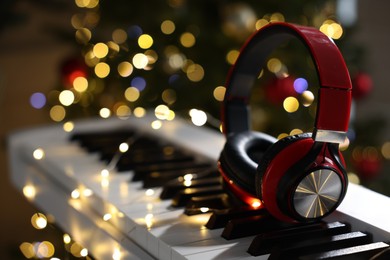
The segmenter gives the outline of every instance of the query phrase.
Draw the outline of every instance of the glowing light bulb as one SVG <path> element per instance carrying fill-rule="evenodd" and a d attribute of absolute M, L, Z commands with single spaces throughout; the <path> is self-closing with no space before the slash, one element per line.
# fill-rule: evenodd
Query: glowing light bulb
<path fill-rule="evenodd" d="M 71 242 L 71 238 L 68 234 L 64 234 L 63 237 L 63 241 L 65 244 L 69 244 Z"/>
<path fill-rule="evenodd" d="M 107 214 L 104 214 L 103 219 L 105 221 L 107 221 L 111 219 L 112 217 L 113 216 L 109 213 L 105 213 Z"/>
<path fill-rule="evenodd" d="M 148 196 L 153 196 L 155 192 L 154 191 L 153 189 L 148 189 L 145 191 L 145 195 Z"/>
<path fill-rule="evenodd" d="M 45 215 L 41 213 L 35 213 L 31 218 L 31 223 L 34 228 L 39 229 L 44 229 L 47 225 L 47 219 Z"/>
<path fill-rule="evenodd" d="M 105 178 L 110 176 L 108 175 L 110 174 L 108 170 L 107 169 L 103 169 L 101 172 L 101 176 Z"/>
<path fill-rule="evenodd" d="M 37 148 L 39 149 L 35 149 L 33 152 L 33 155 L 34 159 L 39 160 L 43 159 L 45 156 L 44 150 L 41 148 Z"/>
<path fill-rule="evenodd" d="M 76 199 L 80 198 L 80 194 L 81 195 L 79 190 L 77 189 L 76 189 L 72 191 L 71 194 L 71 198 Z"/>
<path fill-rule="evenodd" d="M 25 185 L 23 188 L 23 193 L 26 198 L 31 199 L 35 198 L 36 192 L 36 188 L 32 185 Z"/>
<path fill-rule="evenodd" d="M 119 147 L 119 151 L 122 153 L 124 153 L 128 151 L 129 147 L 130 146 L 126 143 L 124 142 L 120 144 Z"/>

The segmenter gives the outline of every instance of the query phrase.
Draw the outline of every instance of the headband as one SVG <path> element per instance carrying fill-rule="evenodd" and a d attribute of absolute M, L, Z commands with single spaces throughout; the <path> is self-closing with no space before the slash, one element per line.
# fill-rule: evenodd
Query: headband
<path fill-rule="evenodd" d="M 295 38 L 301 41 L 305 47 L 309 50 L 315 65 L 319 79 L 320 85 L 319 95 L 313 137 L 314 140 L 324 142 L 342 143 L 345 139 L 349 121 L 351 102 L 351 91 L 352 87 L 349 73 L 342 56 L 338 48 L 330 38 L 318 30 L 314 28 L 284 23 L 270 23 L 259 30 L 249 39 L 241 50 L 240 54 L 235 64 L 231 69 L 228 76 L 226 87 L 226 92 L 223 104 L 222 111 L 223 130 L 225 134 L 246 131 L 250 129 L 249 97 L 252 87 L 267 58 L 273 50 L 289 39 Z"/>

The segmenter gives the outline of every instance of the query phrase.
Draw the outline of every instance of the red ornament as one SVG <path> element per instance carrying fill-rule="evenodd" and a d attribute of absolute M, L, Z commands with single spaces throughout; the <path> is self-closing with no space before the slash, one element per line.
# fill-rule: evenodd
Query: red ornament
<path fill-rule="evenodd" d="M 290 76 L 288 77 L 282 78 L 278 78 L 276 77 L 269 82 L 270 83 L 265 86 L 265 95 L 268 101 L 276 105 L 278 105 L 282 103 L 287 97 L 292 96 L 297 96 L 297 92 L 294 89 L 294 80 L 296 79 Z"/>
<path fill-rule="evenodd" d="M 85 61 L 78 59 L 80 58 L 68 58 L 70 59 L 66 59 L 61 65 L 61 69 L 60 67 L 62 79 L 65 86 L 72 86 L 74 80 L 78 77 L 87 77 L 87 67 L 84 62 Z"/>
<path fill-rule="evenodd" d="M 373 87 L 373 85 L 372 78 L 368 74 L 363 72 L 359 72 L 352 80 L 352 86 L 353 84 L 352 92 L 353 98 L 358 99 L 360 99 L 368 95 L 371 91 Z"/>

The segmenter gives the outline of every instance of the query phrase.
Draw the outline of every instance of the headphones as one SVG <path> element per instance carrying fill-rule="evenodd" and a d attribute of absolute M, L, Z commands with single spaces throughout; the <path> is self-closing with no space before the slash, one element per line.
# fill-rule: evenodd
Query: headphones
<path fill-rule="evenodd" d="M 344 198 L 348 183 L 344 160 L 338 146 L 345 141 L 350 115 L 352 85 L 347 68 L 341 54 L 333 41 L 321 32 L 314 28 L 284 23 L 270 23 L 259 30 L 248 40 L 242 49 L 238 58 L 228 75 L 225 96 L 221 110 L 222 128 L 227 140 L 218 160 L 219 170 L 228 189 L 241 201 L 255 208 L 265 207 L 268 212 L 276 218 L 285 222 L 306 222 L 318 220 L 333 212 Z M 298 39 L 310 52 L 318 74 L 320 85 L 314 129 L 312 133 L 305 133 L 286 137 L 279 140 L 264 133 L 250 131 L 249 95 L 254 82 L 271 51 L 291 38 Z M 254 161 L 255 153 L 262 154 L 260 162 Z"/>

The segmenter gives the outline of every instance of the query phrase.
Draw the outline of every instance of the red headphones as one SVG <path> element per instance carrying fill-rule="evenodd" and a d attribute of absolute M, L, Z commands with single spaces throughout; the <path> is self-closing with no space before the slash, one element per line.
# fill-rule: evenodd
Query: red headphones
<path fill-rule="evenodd" d="M 226 92 L 222 110 L 223 131 L 227 139 L 218 163 L 225 184 L 240 200 L 256 208 L 265 207 L 269 213 L 280 220 L 288 222 L 304 222 L 318 220 L 334 211 L 344 198 L 348 183 L 344 160 L 339 150 L 339 144 L 345 141 L 349 121 L 351 102 L 351 81 L 343 58 L 333 41 L 315 28 L 282 23 L 271 23 L 256 32 L 244 46 L 227 79 Z M 299 39 L 309 51 L 316 67 L 320 83 L 316 116 L 313 133 L 307 133 L 286 137 L 280 140 L 263 133 L 250 131 L 249 97 L 252 86 L 268 56 L 275 48 L 291 38 Z M 255 163 L 253 153 L 262 153 L 261 161 Z"/>

